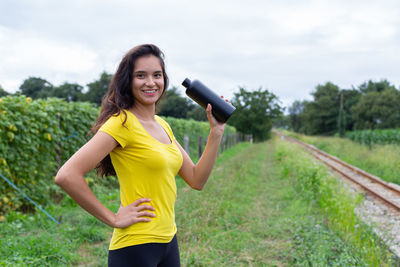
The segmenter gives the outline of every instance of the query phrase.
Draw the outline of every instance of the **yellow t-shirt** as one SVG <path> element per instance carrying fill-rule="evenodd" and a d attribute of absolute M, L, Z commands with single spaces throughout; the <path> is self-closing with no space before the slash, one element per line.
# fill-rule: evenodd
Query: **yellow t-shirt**
<path fill-rule="evenodd" d="M 166 132 L 171 140 L 171 144 L 163 144 L 151 136 L 143 127 L 134 114 L 126 109 L 127 119 L 124 126 L 122 124 L 126 116 L 121 112 L 119 116 L 111 116 L 102 126 L 99 130 L 112 136 L 120 145 L 113 150 L 110 154 L 111 160 L 117 175 L 120 185 L 120 198 L 123 206 L 129 205 L 140 198 L 149 198 L 152 200 L 149 204 L 155 208 L 156 217 L 151 218 L 151 222 L 140 222 L 132 225 L 126 228 L 115 228 L 112 237 L 109 249 L 113 250 L 133 245 L 156 242 L 159 243 L 167 243 L 171 241 L 176 232 L 175 215 L 174 208 L 176 197 L 176 188 L 175 177 L 182 165 L 182 155 L 174 140 L 174 136 L 168 123 L 159 117 L 155 115 L 156 120 Z"/>

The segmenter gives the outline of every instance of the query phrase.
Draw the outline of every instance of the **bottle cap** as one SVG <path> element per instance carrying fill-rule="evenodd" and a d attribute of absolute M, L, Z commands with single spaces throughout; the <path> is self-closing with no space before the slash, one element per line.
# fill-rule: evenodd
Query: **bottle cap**
<path fill-rule="evenodd" d="M 191 83 L 190 79 L 186 78 L 182 83 L 182 85 L 186 88 L 188 88 L 189 87 Z"/>

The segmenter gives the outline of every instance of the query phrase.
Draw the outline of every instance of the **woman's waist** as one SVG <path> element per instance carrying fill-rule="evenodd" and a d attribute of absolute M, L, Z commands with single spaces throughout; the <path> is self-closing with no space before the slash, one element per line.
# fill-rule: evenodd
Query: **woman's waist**
<path fill-rule="evenodd" d="M 175 222 L 174 217 L 165 217 L 151 218 L 151 222 L 142 222 L 136 223 L 128 227 L 124 228 L 114 228 L 114 230 L 110 246 L 110 249 L 114 249 L 122 247 L 129 245 L 133 245 L 145 243 L 160 242 L 168 242 L 175 235 L 176 231 L 176 226 Z"/>
<path fill-rule="evenodd" d="M 164 229 L 156 229 L 159 231 L 156 231 L 149 229 L 146 231 L 127 231 L 125 227 L 125 229 L 121 229 L 115 228 L 113 234 L 110 244 L 109 249 L 112 250 L 130 246 L 148 243 L 166 243 L 170 242 L 175 235 L 177 231 L 176 225 L 173 224 L 172 228 Z"/>

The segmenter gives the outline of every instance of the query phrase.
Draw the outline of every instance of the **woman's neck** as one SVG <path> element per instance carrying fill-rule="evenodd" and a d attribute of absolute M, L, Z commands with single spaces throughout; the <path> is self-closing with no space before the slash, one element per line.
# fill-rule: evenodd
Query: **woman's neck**
<path fill-rule="evenodd" d="M 155 105 L 148 106 L 144 106 L 139 104 L 135 105 L 129 110 L 140 120 L 145 121 L 147 121 L 154 120 L 155 112 Z"/>

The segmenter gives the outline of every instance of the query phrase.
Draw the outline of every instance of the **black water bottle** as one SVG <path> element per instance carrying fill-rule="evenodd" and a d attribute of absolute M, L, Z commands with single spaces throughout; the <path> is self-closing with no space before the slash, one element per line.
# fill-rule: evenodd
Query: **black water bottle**
<path fill-rule="evenodd" d="M 197 103 L 205 109 L 206 109 L 208 103 L 212 105 L 212 113 L 217 120 L 221 122 L 226 122 L 235 110 L 235 108 L 231 104 L 227 102 L 199 81 L 197 80 L 190 81 L 187 77 L 181 84 L 188 89 L 186 89 L 186 94 Z"/>

